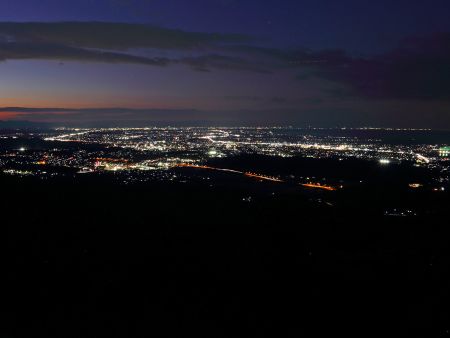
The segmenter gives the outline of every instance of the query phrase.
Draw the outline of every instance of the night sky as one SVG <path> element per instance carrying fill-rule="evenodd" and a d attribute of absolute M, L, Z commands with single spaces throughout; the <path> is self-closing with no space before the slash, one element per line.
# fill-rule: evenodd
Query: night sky
<path fill-rule="evenodd" d="M 192 125 L 201 124 L 226 125 L 282 125 L 332 127 L 405 127 L 450 129 L 450 5 L 448 0 L 382 0 L 366 2 L 354 0 L 321 0 L 317 1 L 287 0 L 53 0 L 0 0 L 0 120 L 43 122 L 61 126 L 140 126 L 161 123 Z"/>

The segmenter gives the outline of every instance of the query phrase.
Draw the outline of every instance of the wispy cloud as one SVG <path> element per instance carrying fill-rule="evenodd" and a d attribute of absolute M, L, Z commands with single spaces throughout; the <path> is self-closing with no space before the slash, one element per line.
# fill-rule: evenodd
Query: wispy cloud
<path fill-rule="evenodd" d="M 370 57 L 354 57 L 348 56 L 343 52 L 334 56 L 330 55 L 323 58 L 324 62 L 311 65 L 308 71 L 299 76 L 299 80 L 308 80 L 312 77 L 330 80 L 348 86 L 348 90 L 340 93 L 345 96 L 352 95 L 366 98 L 375 99 L 434 100 L 450 100 L 450 33 L 440 33 L 432 35 L 408 38 L 400 42 L 399 47 L 381 55 Z"/>
<path fill-rule="evenodd" d="M 69 108 L 47 107 L 0 107 L 0 113 L 15 113 L 20 119 L 45 120 L 49 120 L 56 121 L 61 120 L 68 121 L 66 120 L 74 121 L 81 120 L 85 121 L 90 119 L 99 120 L 99 121 L 112 118 L 116 119 L 137 120 L 170 120 L 183 118 L 197 114 L 197 110 L 191 109 L 138 109 L 117 107 L 105 108 Z"/>
<path fill-rule="evenodd" d="M 224 44 L 250 42 L 250 38 L 243 35 L 189 32 L 146 25 L 119 23 L 89 22 L 62 22 L 60 23 L 0 23 L 0 61 L 37 59 L 42 60 L 117 63 L 127 63 L 154 66 L 166 66 L 170 64 L 184 64 L 197 71 L 208 71 L 212 69 L 252 71 L 253 72 L 268 72 L 264 68 L 245 59 L 234 55 L 223 55 L 212 52 Z M 176 56 L 169 57 L 151 56 L 159 55 L 161 51 L 170 52 Z M 145 49 L 145 53 L 135 54 L 136 49 Z"/>
<path fill-rule="evenodd" d="M 145 126 L 155 124 L 183 123 L 185 121 L 207 121 L 209 117 L 207 112 L 200 111 L 193 109 L 154 109 L 150 108 L 146 109 L 119 108 L 115 107 L 109 108 L 86 108 L 76 109 L 72 108 L 42 107 L 37 108 L 33 107 L 0 107 L 0 120 L 6 120 L 20 122 L 46 123 L 54 126 L 60 125 L 83 126 L 87 127 L 96 126 Z"/>
<path fill-rule="evenodd" d="M 129 54 L 114 52 L 79 48 L 61 45 L 38 43 L 8 42 L 6 43 L 0 43 L 0 61 L 15 60 L 23 60 L 32 59 L 37 60 L 42 59 L 49 60 L 70 61 L 93 62 L 118 63 L 130 63 L 157 66 L 165 66 L 171 62 L 168 58 L 153 58 L 137 56 Z"/>
<path fill-rule="evenodd" d="M 191 32 L 181 30 L 164 28 L 150 25 L 106 22 L 56 22 L 50 23 L 34 22 L 17 23 L 13 22 L 0 23 L 0 36 L 4 40 L 34 43 L 53 44 L 64 45 L 81 48 L 93 48 L 119 50 L 126 50 L 136 48 L 175 49 L 196 49 L 224 43 L 243 43 L 251 41 L 246 35 Z"/>
<path fill-rule="evenodd" d="M 410 38 L 399 43 L 398 47 L 381 55 L 360 57 L 348 54 L 345 50 L 309 50 L 305 48 L 285 49 L 256 46 L 251 38 L 243 35 L 190 32 L 147 25 L 135 24 L 95 22 L 17 23 L 0 23 L 0 61 L 37 59 L 44 60 L 115 63 L 127 63 L 160 67 L 180 64 L 185 65 L 196 71 L 207 72 L 214 70 L 245 71 L 263 73 L 272 73 L 282 70 L 301 81 L 310 81 L 314 79 L 334 83 L 339 90 L 334 92 L 334 97 L 358 97 L 371 99 L 434 100 L 450 100 L 450 32 Z"/>

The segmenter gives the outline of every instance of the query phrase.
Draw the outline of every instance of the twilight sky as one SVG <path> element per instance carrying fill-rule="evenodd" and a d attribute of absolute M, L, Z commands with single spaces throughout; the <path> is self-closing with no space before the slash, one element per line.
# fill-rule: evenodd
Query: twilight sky
<path fill-rule="evenodd" d="M 0 0 L 0 120 L 47 122 L 62 126 L 137 126 L 165 123 L 236 125 L 354 126 L 450 128 L 450 3 L 446 0 L 382 0 L 366 2 L 354 0 L 120 0 Z"/>

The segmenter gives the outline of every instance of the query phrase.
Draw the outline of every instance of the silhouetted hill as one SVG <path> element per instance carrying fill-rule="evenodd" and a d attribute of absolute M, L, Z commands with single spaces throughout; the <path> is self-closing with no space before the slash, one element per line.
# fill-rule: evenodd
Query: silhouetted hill
<path fill-rule="evenodd" d="M 1 121 L 0 119 L 0 129 L 20 129 L 24 128 L 26 129 L 30 128 L 43 129 L 51 128 L 52 126 L 51 124 L 38 122 L 26 121 Z"/>

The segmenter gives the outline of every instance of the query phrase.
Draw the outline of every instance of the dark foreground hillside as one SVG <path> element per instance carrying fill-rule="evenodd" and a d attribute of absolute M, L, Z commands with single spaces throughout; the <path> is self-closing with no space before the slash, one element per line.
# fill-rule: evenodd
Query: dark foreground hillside
<path fill-rule="evenodd" d="M 367 188 L 354 188 L 339 192 L 321 193 L 253 181 L 216 177 L 213 185 L 199 181 L 121 185 L 106 175 L 92 178 L 37 179 L 1 176 L 1 244 L 2 276 L 0 337 L 181 337 L 192 335 L 199 337 L 247 337 L 251 336 L 310 337 L 355 333 L 361 336 L 407 336 L 440 337 L 448 335 L 449 302 L 450 232 L 448 228 L 448 194 L 416 193 L 376 185 L 368 193 Z M 382 213 L 395 200 L 422 210 L 415 217 L 388 217 Z"/>

